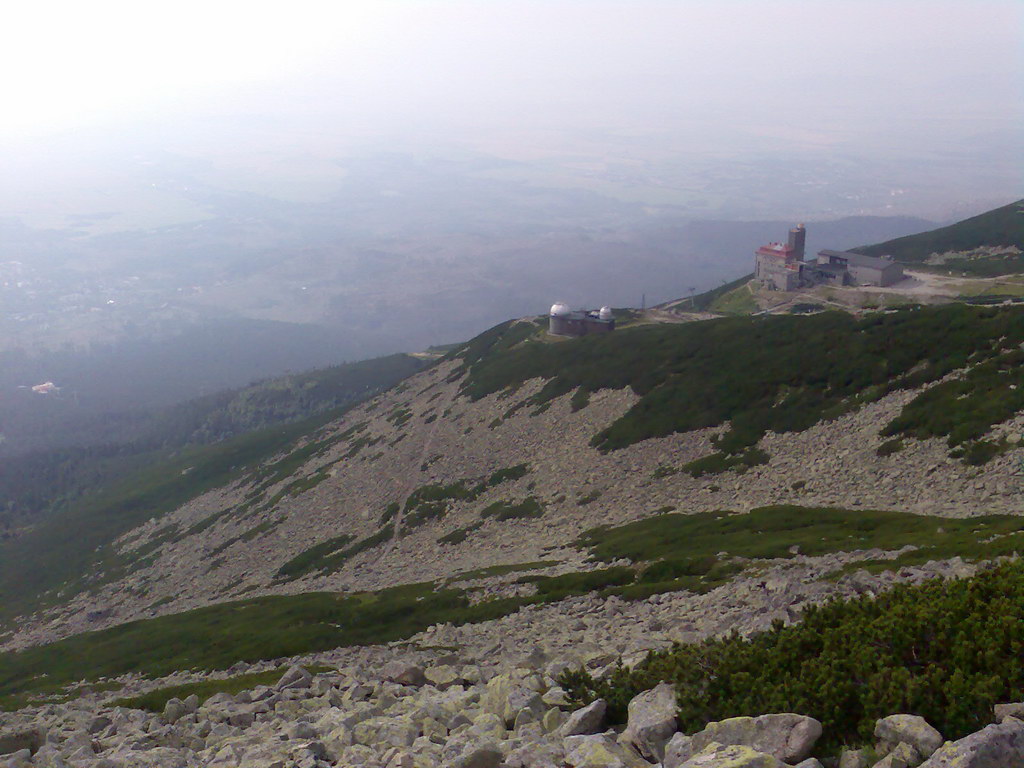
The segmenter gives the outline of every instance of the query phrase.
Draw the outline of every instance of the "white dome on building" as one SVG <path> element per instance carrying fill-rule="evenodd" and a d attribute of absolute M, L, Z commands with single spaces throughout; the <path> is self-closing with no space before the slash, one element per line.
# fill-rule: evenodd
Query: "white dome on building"
<path fill-rule="evenodd" d="M 553 304 L 550 310 L 550 316 L 560 317 L 569 315 L 571 312 L 570 308 L 566 303 L 558 302 Z"/>
<path fill-rule="evenodd" d="M 613 316 L 612 309 L 608 306 L 602 306 L 599 311 L 599 319 L 604 321 L 611 320 Z"/>

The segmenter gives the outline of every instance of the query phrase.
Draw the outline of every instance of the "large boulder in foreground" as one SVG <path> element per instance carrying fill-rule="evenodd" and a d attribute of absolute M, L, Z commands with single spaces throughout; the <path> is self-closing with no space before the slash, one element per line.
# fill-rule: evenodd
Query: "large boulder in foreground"
<path fill-rule="evenodd" d="M 665 765 L 674 768 L 685 764 L 712 743 L 727 746 L 733 745 L 749 747 L 755 752 L 767 754 L 785 763 L 796 764 L 807 758 L 822 732 L 822 727 L 819 721 L 806 716 L 789 713 L 779 713 L 750 717 L 738 717 L 710 723 L 701 731 L 689 737 L 680 734 L 674 737 L 667 748 Z"/>
<path fill-rule="evenodd" d="M 931 756 L 943 743 L 943 736 L 923 718 L 915 715 L 895 714 L 878 720 L 873 733 L 878 741 L 878 753 L 889 754 L 900 742 L 913 746 L 923 759 Z"/>
<path fill-rule="evenodd" d="M 585 735 L 599 733 L 603 728 L 606 717 L 607 705 L 604 699 L 596 699 L 594 702 L 572 713 L 564 723 L 560 726 L 559 733 L 563 736 Z"/>
<path fill-rule="evenodd" d="M 676 711 L 677 707 L 675 688 L 671 684 L 662 683 L 657 686 L 634 697 L 629 703 L 627 727 L 622 735 L 622 741 L 632 745 L 644 756 L 654 762 L 661 762 L 664 757 L 666 743 L 677 730 Z"/>
<path fill-rule="evenodd" d="M 955 742 L 948 742 L 937 750 L 928 760 L 921 764 L 920 768 L 1007 768 L 1011 766 L 1024 766 L 1024 722 L 1012 718 L 1001 723 L 990 725 L 979 731 Z"/>

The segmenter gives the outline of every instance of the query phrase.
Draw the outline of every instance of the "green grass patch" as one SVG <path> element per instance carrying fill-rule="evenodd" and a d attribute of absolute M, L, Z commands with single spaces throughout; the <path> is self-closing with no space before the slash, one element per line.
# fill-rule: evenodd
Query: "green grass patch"
<path fill-rule="evenodd" d="M 1016 347 L 996 354 L 977 353 L 973 358 L 974 366 L 962 377 L 940 383 L 923 392 L 904 407 L 903 411 L 882 430 L 884 436 L 906 435 L 922 439 L 944 435 L 950 448 L 981 440 L 995 424 L 1008 420 L 1024 408 L 1024 350 Z M 979 455 L 989 451 L 989 458 L 997 452 L 981 447 Z"/>
<path fill-rule="evenodd" d="M 402 507 L 398 502 L 393 502 L 388 504 L 379 519 L 379 525 L 382 527 L 392 522 Z"/>
<path fill-rule="evenodd" d="M 111 706 L 145 710 L 156 713 L 162 713 L 167 702 L 173 698 L 184 699 L 194 694 L 202 703 L 217 693 L 226 693 L 233 695 L 260 686 L 274 686 L 285 672 L 283 668 L 261 672 L 238 675 L 221 679 L 207 680 L 155 689 L 137 696 L 119 698 L 109 703 Z M 323 665 L 308 665 L 303 667 L 312 674 L 317 674 L 333 671 L 333 668 Z"/>
<path fill-rule="evenodd" d="M 402 531 L 403 535 L 414 529 L 431 521 L 443 518 L 452 503 L 459 501 L 473 501 L 483 490 L 481 486 L 471 486 L 465 479 L 460 481 L 444 486 L 431 484 L 422 486 L 413 491 L 405 500 Z"/>
<path fill-rule="evenodd" d="M 752 291 L 751 283 L 747 282 L 717 297 L 710 305 L 710 311 L 728 315 L 747 315 L 757 311 L 758 307 Z"/>
<path fill-rule="evenodd" d="M 557 576 L 528 576 L 519 578 L 517 583 L 533 583 L 536 587 L 538 596 L 549 601 L 559 600 L 572 596 L 576 596 L 628 584 L 635 580 L 636 574 L 632 568 L 618 566 L 617 567 L 565 574 Z"/>

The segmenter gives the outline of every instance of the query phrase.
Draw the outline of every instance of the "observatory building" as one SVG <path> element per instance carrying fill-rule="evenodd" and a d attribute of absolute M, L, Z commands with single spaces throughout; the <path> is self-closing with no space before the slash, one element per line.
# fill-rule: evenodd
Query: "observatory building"
<path fill-rule="evenodd" d="M 570 336 L 579 336 L 610 333 L 615 327 L 615 320 L 611 308 L 607 306 L 603 307 L 599 310 L 572 310 L 566 303 L 558 302 L 551 306 L 549 317 L 549 333 L 557 335 Z"/>
<path fill-rule="evenodd" d="M 815 261 L 804 261 L 806 230 L 801 223 L 789 231 L 788 243 L 770 243 L 759 248 L 755 253 L 755 277 L 765 288 L 778 291 L 792 291 L 817 285 L 828 284 L 843 286 L 857 285 L 886 287 L 901 281 L 905 277 L 902 266 L 887 256 L 878 258 L 850 252 L 827 250 L 820 250 Z"/>

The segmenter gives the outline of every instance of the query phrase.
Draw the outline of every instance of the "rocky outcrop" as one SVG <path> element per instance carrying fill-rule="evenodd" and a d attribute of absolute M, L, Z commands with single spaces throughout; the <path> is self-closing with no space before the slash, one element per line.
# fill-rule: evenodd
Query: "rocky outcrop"
<path fill-rule="evenodd" d="M 990 725 L 980 731 L 954 742 L 948 742 L 942 746 L 927 760 L 921 764 L 921 768 L 1004 768 L 1024 765 L 1024 722 L 1012 718 L 1001 723 Z"/>
<path fill-rule="evenodd" d="M 180 611 L 238 597 L 310 591 L 358 591 L 447 578 L 474 569 L 549 559 L 555 545 L 561 571 L 585 569 L 585 554 L 568 547 L 586 527 L 632 521 L 685 500 L 682 511 L 743 510 L 776 503 L 892 509 L 960 517 L 985 512 L 1024 512 L 1024 500 L 1013 479 L 1017 458 L 1007 453 L 976 469 L 949 458 L 945 440 L 906 440 L 904 450 L 887 457 L 876 456 L 880 430 L 915 393 L 901 390 L 840 417 L 799 432 L 766 435 L 761 443 L 771 460 L 740 475 L 733 472 L 696 478 L 676 470 L 687 462 L 713 452 L 718 428 L 656 438 L 603 455 L 589 444 L 592 437 L 627 411 L 638 399 L 629 389 L 593 392 L 587 407 L 573 411 L 570 394 L 553 401 L 547 409 L 514 408 L 544 386 L 542 380 L 527 382 L 517 393 L 493 395 L 474 402 L 460 395 L 455 363 L 442 363 L 352 411 L 322 434 L 340 441 L 311 457 L 295 474 L 263 490 L 249 480 L 210 491 L 165 516 L 147 522 L 124 535 L 116 544 L 127 555 L 154 546 L 135 571 L 35 617 L 25 617 L 1 648 L 14 649 L 155 614 Z M 294 556 L 344 532 L 359 540 L 377 533 L 383 511 L 422 485 L 481 481 L 496 470 L 528 463 L 529 474 L 487 490 L 473 502 L 456 501 L 442 517 L 406 531 L 404 536 L 354 555 L 336 573 L 311 573 L 293 583 L 274 578 L 280 566 Z M 543 519 L 481 520 L 479 512 L 490 503 L 532 495 L 545 506 Z M 445 534 L 475 526 L 465 542 L 444 544 L 444 557 L 438 557 L 438 539 Z M 515 576 L 479 582 L 481 589 L 515 590 Z M 1013 436 L 1024 431 L 1024 415 L 995 428 Z M 273 501 L 272 508 L 246 507 L 248 493 Z M 297 479 L 314 480 L 303 492 L 284 489 Z M 395 412 L 409 412 L 409 419 L 396 424 Z M 356 428 L 358 437 L 339 438 Z"/>
<path fill-rule="evenodd" d="M 822 733 L 822 726 L 816 719 L 800 715 L 786 713 L 764 715 L 757 717 L 739 717 L 708 724 L 703 730 L 691 736 L 676 735 L 667 747 L 673 761 L 680 766 L 711 744 L 726 745 L 736 745 L 751 748 L 754 752 L 767 754 L 783 762 L 794 764 L 807 758 Z M 666 768 L 671 768 L 668 755 L 666 755 Z"/>
<path fill-rule="evenodd" d="M 654 762 L 661 762 L 664 757 L 666 743 L 676 731 L 676 712 L 677 706 L 675 689 L 671 684 L 663 683 L 650 690 L 642 693 L 631 700 L 628 706 L 628 719 L 626 729 L 622 735 L 622 740 L 636 748 L 640 754 Z"/>
<path fill-rule="evenodd" d="M 896 714 L 877 720 L 873 735 L 878 739 L 877 750 L 880 754 L 887 755 L 903 743 L 914 748 L 916 757 L 907 759 L 916 759 L 917 762 L 932 755 L 943 743 L 943 738 L 939 731 L 930 725 L 920 716 L 901 714 Z"/>

